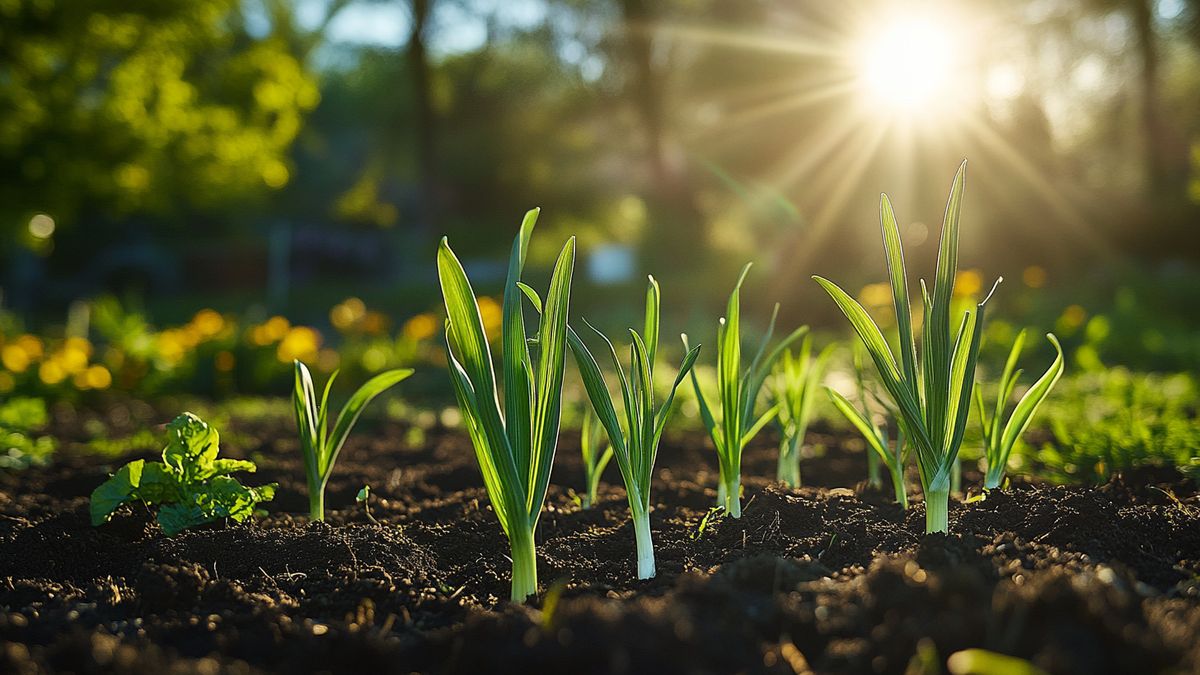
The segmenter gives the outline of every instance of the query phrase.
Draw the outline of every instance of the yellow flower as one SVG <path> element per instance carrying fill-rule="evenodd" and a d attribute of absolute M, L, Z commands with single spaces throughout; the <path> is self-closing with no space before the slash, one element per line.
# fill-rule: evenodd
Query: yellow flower
<path fill-rule="evenodd" d="M 1056 327 L 1060 333 L 1070 333 L 1081 326 L 1087 318 L 1087 312 L 1078 304 L 1068 306 L 1056 322 Z"/>
<path fill-rule="evenodd" d="M 38 373 L 39 377 L 43 383 L 53 386 L 62 382 L 67 376 L 67 372 L 55 361 L 51 360 L 42 363 L 39 368 Z"/>
<path fill-rule="evenodd" d="M 187 349 L 183 335 L 178 329 L 166 329 L 159 333 L 157 337 L 156 345 L 159 357 L 166 363 L 171 366 L 179 363 L 185 356 Z"/>
<path fill-rule="evenodd" d="M 277 342 L 285 337 L 291 327 L 287 319 L 281 316 L 273 316 L 262 324 L 252 328 L 250 333 L 251 341 L 258 346 L 263 346 Z"/>
<path fill-rule="evenodd" d="M 979 293 L 982 288 L 982 275 L 976 270 L 962 270 L 957 273 L 954 288 L 954 295 L 957 297 L 972 297 Z"/>
<path fill-rule="evenodd" d="M 87 368 L 92 349 L 91 344 L 85 339 L 77 337 L 72 337 L 66 339 L 61 352 L 56 356 L 64 370 L 69 374 L 74 375 L 82 372 Z"/>
<path fill-rule="evenodd" d="M 44 353 L 44 348 L 41 339 L 33 335 L 25 334 L 16 339 L 15 344 L 19 346 L 24 350 L 31 360 L 40 360 Z"/>
<path fill-rule="evenodd" d="M 107 389 L 112 383 L 112 376 L 109 370 L 103 365 L 96 364 L 89 367 L 85 372 L 86 381 L 89 387 L 93 389 Z"/>
<path fill-rule="evenodd" d="M 417 342 L 433 337 L 437 332 L 439 328 L 439 321 L 437 317 L 430 313 L 423 313 L 412 317 L 403 326 L 402 333 L 405 338 L 412 341 Z"/>
<path fill-rule="evenodd" d="M 503 318 L 501 305 L 494 299 L 488 296 L 484 296 L 478 299 L 478 305 L 485 332 L 489 340 L 494 340 L 498 338 L 500 334 Z"/>
<path fill-rule="evenodd" d="M 310 327 L 298 326 L 287 331 L 277 347 L 277 357 L 280 362 L 289 364 L 294 360 L 312 362 L 317 358 L 321 340 L 319 333 Z"/>
<path fill-rule="evenodd" d="M 194 316 L 191 323 L 195 330 L 204 338 L 210 338 L 219 334 L 225 328 L 225 321 L 223 316 L 214 310 L 206 308 L 197 312 Z"/>
<path fill-rule="evenodd" d="M 383 333 L 387 330 L 388 320 L 386 316 L 379 312 L 375 311 L 368 311 L 362 318 L 360 323 L 361 330 L 368 335 L 378 335 Z"/>
<path fill-rule="evenodd" d="M 893 300 L 892 295 L 892 290 L 889 284 L 885 283 L 873 283 L 863 287 L 859 294 L 858 300 L 866 307 L 874 307 L 885 306 L 891 304 Z"/>
<path fill-rule="evenodd" d="M 361 299 L 354 297 L 350 297 L 332 308 L 330 312 L 330 320 L 335 328 L 344 332 L 350 330 L 363 318 L 366 313 L 365 303 Z"/>
<path fill-rule="evenodd" d="M 13 343 L 4 346 L 0 351 L 0 361 L 6 369 L 12 372 L 19 373 L 23 372 L 29 367 L 31 360 L 30 355 L 21 347 L 19 343 Z"/>

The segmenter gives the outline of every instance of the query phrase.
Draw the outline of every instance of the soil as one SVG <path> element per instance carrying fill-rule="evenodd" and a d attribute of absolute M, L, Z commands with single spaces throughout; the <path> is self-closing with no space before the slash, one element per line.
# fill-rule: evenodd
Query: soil
<path fill-rule="evenodd" d="M 793 491 L 771 484 L 776 453 L 769 437 L 747 449 L 744 515 L 736 520 L 713 513 L 716 458 L 702 435 L 668 437 L 660 453 L 653 491 L 657 578 L 635 581 L 634 538 L 615 465 L 593 509 L 581 510 L 569 487 L 583 484 L 576 437 L 564 434 L 537 536 L 541 594 L 526 605 L 509 604 L 507 544 L 490 507 L 464 433 L 438 426 L 423 432 L 397 423 L 362 427 L 343 452 L 327 492 L 328 523 L 309 523 L 298 446 L 287 420 L 257 421 L 224 428 L 224 454 L 258 460 L 261 469 L 244 482 L 281 484 L 269 515 L 248 524 L 213 524 L 166 539 L 145 507 L 123 507 L 111 523 L 94 529 L 88 521 L 88 495 L 122 460 L 154 456 L 157 448 L 141 448 L 113 461 L 82 454 L 69 443 L 50 466 L 0 476 L 0 672 L 157 673 L 281 672 L 870 673 L 939 672 L 949 655 L 973 646 L 1020 657 L 1050 673 L 1200 672 L 1200 499 L 1195 486 L 1170 469 L 1143 470 L 1097 487 L 1046 486 L 1020 481 L 979 501 L 951 503 L 950 535 L 925 535 L 920 499 L 905 513 L 889 493 L 866 486 L 862 443 L 821 430 L 809 434 L 813 455 L 802 462 L 806 487 Z M 372 488 L 371 518 L 353 497 L 365 483 Z"/>

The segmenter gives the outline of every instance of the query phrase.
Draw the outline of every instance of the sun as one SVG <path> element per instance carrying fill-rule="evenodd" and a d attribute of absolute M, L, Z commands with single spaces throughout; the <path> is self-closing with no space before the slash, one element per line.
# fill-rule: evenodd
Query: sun
<path fill-rule="evenodd" d="M 868 104 L 891 113 L 909 114 L 930 109 L 938 98 L 953 88 L 957 49 L 949 22 L 933 17 L 905 17 L 878 24 L 874 30 L 866 35 L 857 49 L 857 77 L 861 93 Z"/>

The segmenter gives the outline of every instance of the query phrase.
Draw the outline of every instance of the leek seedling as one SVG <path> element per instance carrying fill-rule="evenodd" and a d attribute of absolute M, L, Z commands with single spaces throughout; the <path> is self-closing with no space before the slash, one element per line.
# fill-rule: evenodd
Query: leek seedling
<path fill-rule="evenodd" d="M 503 298 L 501 347 L 503 359 L 501 378 L 497 378 L 476 297 L 462 266 L 444 237 L 439 247 L 437 259 L 439 277 L 447 314 L 446 341 L 451 380 L 493 508 L 509 541 L 513 566 L 511 597 L 517 603 L 538 591 L 534 533 L 546 494 L 559 431 L 566 346 L 567 318 L 575 251 L 574 237 L 564 244 L 554 269 L 536 341 L 538 359 L 532 360 L 522 312 L 522 289 L 518 288 L 538 210 L 527 212 L 512 248 Z M 501 382 L 504 395 L 501 408 Z"/>
<path fill-rule="evenodd" d="M 846 315 L 873 360 L 883 386 L 897 408 L 899 425 L 915 448 L 926 507 L 926 532 L 945 532 L 948 527 L 948 507 L 951 478 L 966 427 L 982 330 L 985 298 L 973 312 L 965 312 L 957 336 L 953 340 L 950 310 L 957 268 L 960 210 L 966 165 L 965 161 L 954 178 L 941 233 L 936 273 L 932 295 L 922 281 L 921 286 L 924 314 L 920 367 L 918 361 L 902 247 L 894 213 L 886 194 L 881 197 L 881 226 L 890 277 L 901 355 L 899 364 L 878 326 L 856 300 L 825 278 L 814 276 Z"/>
<path fill-rule="evenodd" d="M 569 332 L 568 340 L 593 407 L 606 432 L 625 484 L 635 533 L 638 579 L 649 579 L 655 575 L 655 563 L 649 517 L 652 474 L 660 439 L 671 412 L 675 394 L 683 379 L 692 368 L 700 350 L 699 346 L 689 350 L 685 356 L 670 391 L 662 405 L 656 409 L 654 404 L 653 377 L 659 334 L 660 290 L 656 281 L 650 276 L 647 290 L 644 335 L 631 328 L 630 366 L 628 372 L 624 371 L 612 342 L 598 330 L 592 328 L 605 342 L 618 376 L 625 414 L 624 427 L 618 418 L 611 395 L 595 358 L 573 330 Z"/>
<path fill-rule="evenodd" d="M 896 501 L 905 509 L 909 508 L 906 487 L 904 481 L 904 471 L 909 452 L 902 430 L 898 432 L 894 448 L 889 440 L 886 421 L 882 424 L 875 423 L 872 418 L 863 377 L 863 366 L 860 355 L 855 351 L 855 369 L 858 398 L 863 409 L 859 410 L 848 400 L 838 392 L 829 387 L 825 388 L 830 400 L 838 410 L 855 428 L 862 436 L 870 448 L 868 458 L 874 458 L 875 467 L 881 465 L 886 467 L 890 475 Z"/>
<path fill-rule="evenodd" d="M 581 452 L 585 473 L 586 489 L 581 501 L 582 508 L 586 509 L 591 508 L 596 501 L 599 481 L 604 470 L 613 456 L 613 451 L 611 445 L 607 446 L 601 451 L 604 433 L 604 428 L 599 422 L 594 411 L 590 407 L 585 410 L 581 430 Z"/>
<path fill-rule="evenodd" d="M 858 389 L 858 397 L 864 411 L 869 413 L 870 409 L 866 396 L 866 388 L 864 382 L 864 351 L 861 342 L 855 342 L 853 346 L 853 366 Z M 881 489 L 883 485 L 881 474 L 882 461 L 877 452 L 867 452 L 867 478 L 869 486 L 876 489 Z M 884 408 L 888 408 L 879 399 L 877 395 L 872 391 L 872 398 Z M 892 415 L 890 419 L 895 419 L 896 415 Z"/>
<path fill-rule="evenodd" d="M 759 393 L 774 363 L 790 344 L 807 332 L 807 327 L 798 328 L 767 355 L 766 349 L 772 335 L 779 307 L 775 306 L 768 329 L 749 367 L 743 372 L 741 367 L 740 290 L 752 264 L 746 264 L 728 301 L 726 316 L 719 320 L 717 340 L 717 363 L 718 397 L 723 418 L 717 424 L 693 369 L 691 376 L 702 420 L 717 450 L 719 465 L 718 500 L 721 507 L 734 518 L 740 518 L 741 462 L 743 449 L 778 412 L 778 406 L 773 406 L 760 416 L 754 417 Z M 687 335 L 682 335 L 684 346 L 688 347 Z"/>
<path fill-rule="evenodd" d="M 1063 352 L 1057 339 L 1052 333 L 1046 336 L 1056 350 L 1056 356 L 1049 368 L 1019 400 L 1007 421 L 1004 420 L 1004 413 L 1022 371 L 1015 367 L 1023 347 L 1026 331 L 1021 331 L 1014 342 L 1001 377 L 994 412 L 989 420 L 980 388 L 976 389 L 975 396 L 982 428 L 987 469 L 985 476 L 985 489 L 999 488 L 1005 476 L 1009 457 L 1019 437 L 1028 427 L 1034 414 L 1062 375 L 1064 368 Z"/>
<path fill-rule="evenodd" d="M 310 508 L 310 520 L 323 522 L 325 489 L 339 454 L 351 430 L 366 406 L 379 394 L 413 374 L 412 369 L 396 369 L 387 371 L 370 379 L 353 394 L 338 415 L 330 435 L 328 431 L 328 400 L 330 391 L 338 373 L 334 372 L 326 383 L 321 399 L 317 399 L 311 374 L 304 364 L 297 360 L 293 364 L 295 373 L 293 399 L 295 414 L 304 461 Z"/>
<path fill-rule="evenodd" d="M 790 488 L 798 488 L 801 484 L 800 455 L 813 407 L 813 397 L 833 349 L 833 345 L 829 345 L 814 358 L 812 354 L 811 336 L 805 335 L 798 355 L 789 350 L 784 352 L 775 366 L 775 399 L 779 410 L 776 420 L 781 432 L 781 439 L 777 470 L 777 480 Z"/>

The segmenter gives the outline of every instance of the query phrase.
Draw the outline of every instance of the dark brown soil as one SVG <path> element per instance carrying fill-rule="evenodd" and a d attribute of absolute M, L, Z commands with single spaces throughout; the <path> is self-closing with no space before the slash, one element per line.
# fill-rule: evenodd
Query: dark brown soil
<path fill-rule="evenodd" d="M 747 451 L 745 513 L 740 520 L 707 516 L 715 499 L 714 456 L 700 435 L 668 439 L 659 457 L 652 518 L 659 576 L 648 582 L 634 580 L 634 539 L 615 465 L 596 508 L 580 511 L 567 488 L 582 484 L 576 438 L 564 436 L 538 536 L 541 596 L 527 607 L 508 604 L 508 546 L 490 509 L 465 435 L 439 428 L 422 435 L 399 425 L 362 429 L 344 450 L 327 495 L 329 524 L 308 523 L 298 449 L 288 422 L 234 424 L 224 452 L 261 462 L 252 482 L 279 481 L 281 488 L 270 515 L 250 525 L 213 525 L 165 539 L 145 507 L 123 508 L 111 523 L 96 529 L 88 523 L 87 496 L 115 465 L 67 451 L 50 467 L 0 477 L 0 672 L 345 672 L 544 673 L 904 672 L 919 651 L 941 663 L 959 649 L 980 647 L 1021 657 L 1052 673 L 1200 672 L 1200 499 L 1194 486 L 1169 469 L 1119 477 L 1099 488 L 1019 486 L 972 503 L 952 505 L 950 536 L 925 536 L 921 503 L 904 513 L 885 494 L 861 485 L 866 459 L 853 441 L 814 432 L 809 440 L 828 451 L 803 463 L 809 487 L 793 492 L 770 485 L 775 453 L 768 441 Z M 373 523 L 353 498 L 363 484 L 371 485 Z M 156 448 L 141 448 L 131 455 L 152 457 Z"/>

